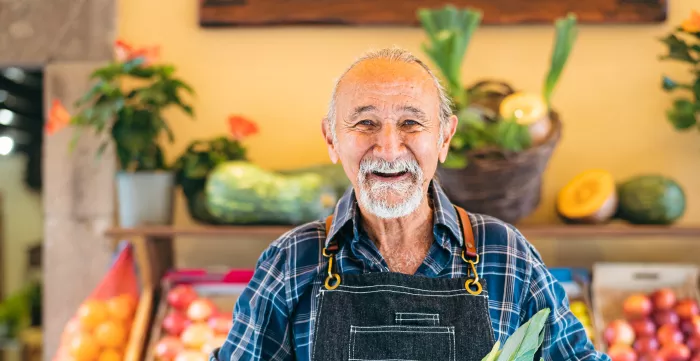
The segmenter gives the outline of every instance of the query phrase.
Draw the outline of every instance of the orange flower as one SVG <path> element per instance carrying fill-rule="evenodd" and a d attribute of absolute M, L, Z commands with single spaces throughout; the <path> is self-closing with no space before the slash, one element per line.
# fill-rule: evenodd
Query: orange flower
<path fill-rule="evenodd" d="M 59 100 L 55 99 L 49 112 L 47 120 L 45 126 L 45 131 L 50 135 L 54 134 L 68 125 L 70 121 L 71 116 L 63 105 Z"/>
<path fill-rule="evenodd" d="M 245 138 L 258 132 L 258 128 L 256 124 L 252 122 L 241 116 L 231 115 L 233 116 L 229 116 L 228 121 L 231 134 L 234 139 L 239 141 Z"/>
<path fill-rule="evenodd" d="M 681 26 L 684 31 L 690 33 L 700 33 L 700 12 L 693 10 L 691 13 L 690 17 L 688 19 L 684 20 Z"/>
<path fill-rule="evenodd" d="M 116 60 L 120 62 L 124 62 L 132 60 L 141 57 L 145 58 L 144 65 L 147 66 L 155 62 L 159 56 L 160 50 L 158 46 L 155 46 L 139 48 L 138 49 L 133 47 L 129 44 L 121 40 L 117 40 L 115 43 L 115 56 Z"/>

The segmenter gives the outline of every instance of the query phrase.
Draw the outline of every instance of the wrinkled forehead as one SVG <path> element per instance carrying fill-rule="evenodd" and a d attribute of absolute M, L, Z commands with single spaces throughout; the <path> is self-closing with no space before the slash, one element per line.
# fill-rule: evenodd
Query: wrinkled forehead
<path fill-rule="evenodd" d="M 354 111 L 355 107 L 370 106 L 385 109 L 396 108 L 400 106 L 407 105 L 421 108 L 426 114 L 437 115 L 439 107 L 439 93 L 430 74 L 420 65 L 416 63 L 409 63 L 384 60 L 368 60 L 358 64 L 347 72 L 344 77 L 340 80 L 336 94 L 336 111 L 342 118 Z"/>

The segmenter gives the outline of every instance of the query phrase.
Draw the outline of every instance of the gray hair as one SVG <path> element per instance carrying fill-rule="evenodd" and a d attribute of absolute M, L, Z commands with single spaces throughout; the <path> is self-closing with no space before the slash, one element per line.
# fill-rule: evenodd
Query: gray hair
<path fill-rule="evenodd" d="M 443 130 L 449 119 L 452 114 L 452 103 L 440 81 L 425 63 L 406 50 L 396 47 L 368 51 L 361 56 L 346 69 L 336 81 L 331 96 L 326 116 L 328 120 L 331 133 L 334 142 L 337 141 L 335 128 L 336 116 L 335 109 L 336 97 L 339 84 L 342 78 L 355 66 L 363 61 L 368 60 L 380 59 L 384 60 L 408 63 L 416 63 L 425 69 L 432 79 L 434 84 L 438 91 L 440 112 L 440 130 L 439 145 L 443 140 Z"/>

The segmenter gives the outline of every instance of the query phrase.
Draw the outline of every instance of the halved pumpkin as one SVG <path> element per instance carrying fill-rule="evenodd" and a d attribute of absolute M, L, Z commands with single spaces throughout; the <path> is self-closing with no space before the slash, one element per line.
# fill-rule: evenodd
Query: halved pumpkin
<path fill-rule="evenodd" d="M 597 169 L 593 169 L 581 173 L 576 176 L 563 187 L 558 194 L 556 204 L 557 213 L 563 220 L 569 223 L 581 223 L 592 224 L 603 223 L 611 219 L 615 214 L 617 207 L 618 199 L 615 181 L 611 173 L 605 170 Z"/>
<path fill-rule="evenodd" d="M 532 140 L 532 144 L 536 145 L 540 144 L 546 140 L 551 130 L 551 120 L 549 117 L 549 110 L 544 99 L 540 94 L 528 92 L 516 92 L 505 97 L 501 103 L 499 109 L 500 116 L 505 119 L 514 119 L 517 123 L 528 126 L 528 130 Z"/>

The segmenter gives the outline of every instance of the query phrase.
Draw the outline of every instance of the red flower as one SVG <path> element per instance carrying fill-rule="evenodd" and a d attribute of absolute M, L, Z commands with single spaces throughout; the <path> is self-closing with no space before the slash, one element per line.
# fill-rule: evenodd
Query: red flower
<path fill-rule="evenodd" d="M 160 50 L 158 46 L 155 46 L 139 48 L 138 49 L 133 47 L 129 44 L 121 40 L 117 40 L 115 43 L 115 54 L 116 60 L 120 62 L 124 62 L 132 60 L 139 57 L 145 57 L 144 65 L 147 66 L 155 62 L 159 56 Z"/>
<path fill-rule="evenodd" d="M 252 122 L 241 116 L 233 115 L 228 117 L 228 121 L 231 134 L 234 139 L 240 141 L 245 138 L 251 135 L 258 133 L 258 128 L 256 124 Z"/>
<path fill-rule="evenodd" d="M 70 121 L 71 116 L 63 105 L 59 100 L 55 99 L 52 103 L 45 126 L 45 131 L 50 135 L 54 134 L 68 125 Z"/>

